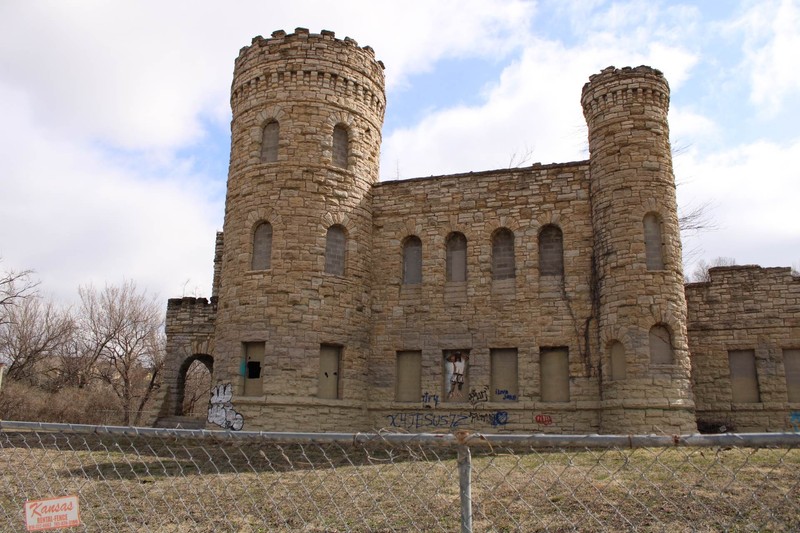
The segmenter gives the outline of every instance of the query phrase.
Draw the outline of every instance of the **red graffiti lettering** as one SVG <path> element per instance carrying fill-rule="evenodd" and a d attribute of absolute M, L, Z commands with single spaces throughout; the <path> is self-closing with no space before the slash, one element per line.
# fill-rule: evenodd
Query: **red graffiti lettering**
<path fill-rule="evenodd" d="M 547 426 L 552 425 L 553 421 L 551 416 L 546 414 L 540 414 L 535 416 L 535 421 L 539 424 Z"/>

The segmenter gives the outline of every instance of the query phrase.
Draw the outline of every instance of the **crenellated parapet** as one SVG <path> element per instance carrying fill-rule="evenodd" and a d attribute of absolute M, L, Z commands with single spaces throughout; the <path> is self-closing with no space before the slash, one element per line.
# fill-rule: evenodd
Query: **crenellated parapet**
<path fill-rule="evenodd" d="M 168 300 L 166 319 L 166 330 L 168 335 L 177 334 L 188 334 L 193 333 L 197 326 L 204 323 L 212 325 L 217 311 L 217 303 L 216 298 L 212 297 L 210 301 L 206 298 L 186 297 L 180 298 L 172 298 Z"/>
<path fill-rule="evenodd" d="M 666 110 L 669 104 L 670 90 L 666 79 L 661 71 L 647 66 L 627 67 L 620 69 L 610 66 L 599 73 L 591 76 L 583 88 L 581 101 L 585 115 L 589 121 L 592 116 L 602 113 L 608 113 L 611 108 L 616 105 L 630 105 L 638 103 L 660 106 Z"/>
<path fill-rule="evenodd" d="M 272 33 L 272 38 L 255 37 L 250 46 L 242 48 L 236 61 L 235 72 L 231 93 L 231 104 L 235 114 L 252 104 L 251 97 L 254 93 L 273 90 L 288 93 L 302 93 L 308 91 L 328 92 L 333 97 L 356 103 L 383 119 L 386 102 L 384 90 L 384 64 L 376 60 L 374 51 L 370 46 L 360 47 L 352 38 L 336 39 L 334 32 L 324 30 L 319 34 L 310 33 L 306 28 L 297 28 L 293 34 L 280 30 Z"/>

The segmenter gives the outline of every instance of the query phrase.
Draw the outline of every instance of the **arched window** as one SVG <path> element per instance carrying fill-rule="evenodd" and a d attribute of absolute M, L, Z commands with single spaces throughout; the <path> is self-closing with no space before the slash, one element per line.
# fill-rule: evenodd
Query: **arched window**
<path fill-rule="evenodd" d="M 412 235 L 406 238 L 403 243 L 403 284 L 417 284 L 421 283 L 422 277 L 422 245 L 421 240 L 417 237 Z"/>
<path fill-rule="evenodd" d="M 540 276 L 563 276 L 564 271 L 563 262 L 563 239 L 562 232 L 558 226 L 550 224 L 543 227 L 539 234 L 539 250 Z"/>
<path fill-rule="evenodd" d="M 611 380 L 621 380 L 625 379 L 627 374 L 625 349 L 622 343 L 618 341 L 614 341 L 610 346 L 609 352 L 610 354 L 610 362 Z"/>
<path fill-rule="evenodd" d="M 446 241 L 446 280 L 453 282 L 461 282 L 466 281 L 466 266 L 467 244 L 466 238 L 462 233 L 454 232 L 449 235 Z"/>
<path fill-rule="evenodd" d="M 348 168 L 349 142 L 349 136 L 347 128 L 343 125 L 339 124 L 334 127 L 333 134 L 333 141 L 332 162 L 334 166 L 342 168 Z"/>
<path fill-rule="evenodd" d="M 279 126 L 278 122 L 273 120 L 266 124 L 262 133 L 261 156 L 261 161 L 267 163 L 277 161 L 279 133 Z"/>
<path fill-rule="evenodd" d="M 251 270 L 266 270 L 271 268 L 271 255 L 272 239 L 273 233 L 271 224 L 267 222 L 262 222 L 256 228 L 253 235 L 253 242 L 251 264 Z"/>
<path fill-rule="evenodd" d="M 648 270 L 664 270 L 662 233 L 662 226 L 660 217 L 654 213 L 648 213 L 643 220 L 643 227 L 645 243 L 646 263 Z"/>
<path fill-rule="evenodd" d="M 668 329 L 662 325 L 655 325 L 650 329 L 649 336 L 650 358 L 652 364 L 673 364 L 674 360 L 674 354 L 672 344 L 671 335 Z"/>
<path fill-rule="evenodd" d="M 515 277 L 515 260 L 514 235 L 508 228 L 501 228 L 494 233 L 492 240 L 492 277 L 496 280 L 501 280 Z"/>
<path fill-rule="evenodd" d="M 331 274 L 340 276 L 344 275 L 345 265 L 346 237 L 345 229 L 339 225 L 334 225 L 328 229 L 326 237 L 325 266 L 325 272 Z"/>

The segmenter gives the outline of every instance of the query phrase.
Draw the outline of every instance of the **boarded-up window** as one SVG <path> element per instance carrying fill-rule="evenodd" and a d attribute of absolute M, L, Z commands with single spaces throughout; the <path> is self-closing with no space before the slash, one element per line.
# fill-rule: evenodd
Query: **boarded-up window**
<path fill-rule="evenodd" d="M 345 269 L 346 235 L 343 227 L 338 225 L 330 227 L 327 232 L 326 239 L 325 266 L 325 272 L 331 274 L 342 276 Z"/>
<path fill-rule="evenodd" d="M 456 232 L 449 235 L 446 241 L 446 280 L 453 282 L 461 282 L 466 281 L 466 271 L 467 241 L 465 236 L 461 233 Z"/>
<path fill-rule="evenodd" d="M 320 363 L 317 395 L 319 398 L 332 399 L 336 399 L 340 397 L 340 368 L 342 347 L 338 346 L 328 345 L 321 345 L 320 352 Z"/>
<path fill-rule="evenodd" d="M 462 402 L 467 401 L 469 390 L 469 354 L 467 350 L 445 350 L 443 353 L 443 375 L 444 379 L 443 388 L 444 392 L 443 396 L 445 401 L 458 402 Z"/>
<path fill-rule="evenodd" d="M 493 234 L 492 243 L 492 275 L 494 280 L 501 280 L 515 277 L 515 260 L 514 235 L 508 228 L 501 228 Z"/>
<path fill-rule="evenodd" d="M 491 375 L 491 392 L 493 401 L 516 401 L 518 398 L 518 364 L 517 349 L 513 348 L 507 349 L 492 349 L 490 353 Z"/>
<path fill-rule="evenodd" d="M 243 378 L 244 380 L 244 396 L 259 396 L 263 395 L 263 371 L 265 348 L 265 342 L 247 342 L 243 344 L 244 358 Z"/>
<path fill-rule="evenodd" d="M 662 231 L 661 219 L 656 213 L 648 213 L 643 220 L 643 228 L 645 241 L 646 263 L 648 270 L 664 270 Z"/>
<path fill-rule="evenodd" d="M 760 402 L 760 398 L 755 361 L 755 355 L 753 350 L 731 350 L 729 353 L 729 360 L 731 387 L 731 398 L 733 403 L 756 403 Z"/>
<path fill-rule="evenodd" d="M 279 134 L 279 125 L 277 121 L 270 121 L 264 128 L 262 133 L 261 156 L 261 161 L 266 163 L 277 161 Z"/>
<path fill-rule="evenodd" d="M 800 349 L 785 349 L 783 352 L 784 366 L 786 379 L 788 398 L 788 402 L 800 403 Z"/>
<path fill-rule="evenodd" d="M 671 339 L 671 335 L 668 329 L 662 325 L 655 325 L 650 329 L 649 336 L 650 359 L 652 364 L 674 364 L 674 354 Z"/>
<path fill-rule="evenodd" d="M 396 380 L 396 400 L 402 402 L 418 402 L 421 398 L 421 351 L 397 351 Z"/>
<path fill-rule="evenodd" d="M 257 226 L 253 236 L 253 246 L 251 266 L 251 270 L 266 270 L 271 268 L 271 258 L 272 236 L 273 234 L 272 227 L 268 222 L 263 222 Z"/>
<path fill-rule="evenodd" d="M 422 280 L 422 244 L 420 239 L 415 236 L 408 236 L 403 243 L 403 284 L 419 284 Z"/>
<path fill-rule="evenodd" d="M 551 224 L 543 227 L 539 234 L 539 248 L 540 276 L 563 276 L 564 269 L 563 264 L 563 237 L 562 232 L 559 227 Z"/>
<path fill-rule="evenodd" d="M 625 349 L 622 343 L 618 341 L 614 341 L 611 345 L 609 350 L 610 354 L 611 380 L 622 380 L 627 378 L 627 369 Z"/>
<path fill-rule="evenodd" d="M 332 161 L 334 166 L 342 168 L 348 168 L 349 137 L 347 128 L 340 124 L 334 127 L 333 134 L 333 146 Z"/>
<path fill-rule="evenodd" d="M 570 400 L 569 385 L 569 372 L 568 349 L 565 347 L 557 347 L 555 348 L 540 348 L 541 392 L 541 400 L 544 402 L 566 402 Z"/>

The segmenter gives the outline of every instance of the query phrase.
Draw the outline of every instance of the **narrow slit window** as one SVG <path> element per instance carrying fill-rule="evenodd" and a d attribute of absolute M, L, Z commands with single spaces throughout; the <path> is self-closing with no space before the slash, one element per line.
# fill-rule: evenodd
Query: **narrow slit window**
<path fill-rule="evenodd" d="M 330 227 L 327 232 L 326 239 L 325 266 L 325 272 L 343 277 L 345 269 L 346 245 L 346 236 L 344 228 L 338 225 Z"/>
<path fill-rule="evenodd" d="M 341 168 L 348 168 L 349 144 L 349 136 L 347 128 L 340 124 L 334 127 L 333 134 L 333 148 L 332 161 L 334 166 Z"/>
<path fill-rule="evenodd" d="M 261 161 L 267 163 L 272 162 L 276 162 L 278 158 L 279 128 L 279 125 L 277 121 L 270 121 L 264 128 L 262 133 L 261 156 Z"/>
<path fill-rule="evenodd" d="M 271 268 L 271 255 L 272 239 L 273 233 L 271 224 L 264 222 L 258 225 L 255 230 L 253 236 L 253 244 L 251 266 L 251 270 L 267 270 Z"/>
<path fill-rule="evenodd" d="M 648 213 L 643 220 L 643 227 L 645 242 L 646 264 L 648 270 L 664 270 L 662 231 L 662 226 L 660 218 L 656 213 Z"/>
<path fill-rule="evenodd" d="M 498 280 L 510 279 L 515 277 L 515 254 L 514 235 L 508 228 L 501 228 L 493 234 L 492 245 L 492 273 L 493 279 Z"/>
<path fill-rule="evenodd" d="M 452 282 L 461 282 L 466 281 L 467 238 L 461 233 L 456 232 L 449 235 L 446 242 L 446 280 Z"/>
<path fill-rule="evenodd" d="M 416 284 L 420 284 L 422 280 L 422 244 L 420 239 L 415 236 L 409 236 L 404 240 L 403 247 L 403 284 L 411 285 Z"/>
<path fill-rule="evenodd" d="M 564 271 L 563 258 L 563 235 L 561 229 L 554 225 L 550 224 L 545 226 L 539 233 L 539 250 L 540 276 L 563 276 Z"/>

